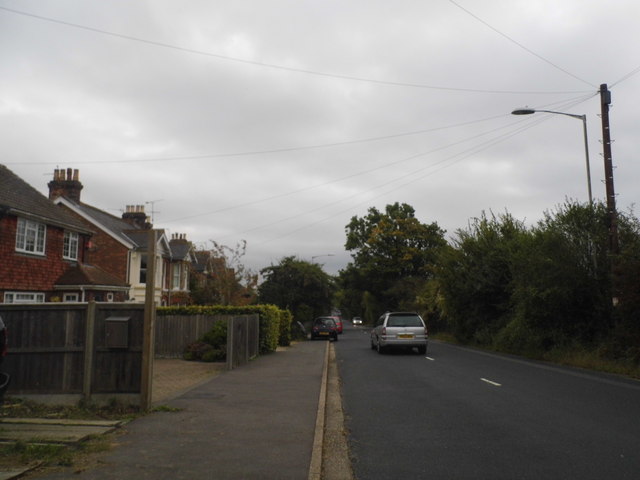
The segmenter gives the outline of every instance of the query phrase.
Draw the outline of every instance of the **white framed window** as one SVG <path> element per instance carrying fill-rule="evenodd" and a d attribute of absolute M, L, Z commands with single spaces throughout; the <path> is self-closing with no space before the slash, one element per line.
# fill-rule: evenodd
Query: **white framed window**
<path fill-rule="evenodd" d="M 29 220 L 22 218 L 18 218 L 16 241 L 16 251 L 45 255 L 46 228 L 45 224 Z"/>
<path fill-rule="evenodd" d="M 140 266 L 139 283 L 142 284 L 146 284 L 147 272 L 147 256 L 146 254 L 142 254 L 140 258 Z"/>
<path fill-rule="evenodd" d="M 181 286 L 181 269 L 182 265 L 178 263 L 174 263 L 173 266 L 172 285 L 172 289 L 175 290 L 179 290 Z"/>
<path fill-rule="evenodd" d="M 34 292 L 4 292 L 4 303 L 43 303 L 45 299 L 44 293 Z"/>
<path fill-rule="evenodd" d="M 74 232 L 65 231 L 64 235 L 63 248 L 63 259 L 76 260 L 78 259 L 78 253 L 79 235 Z"/>
<path fill-rule="evenodd" d="M 64 293 L 63 296 L 63 302 L 79 302 L 79 294 L 77 293 Z"/>

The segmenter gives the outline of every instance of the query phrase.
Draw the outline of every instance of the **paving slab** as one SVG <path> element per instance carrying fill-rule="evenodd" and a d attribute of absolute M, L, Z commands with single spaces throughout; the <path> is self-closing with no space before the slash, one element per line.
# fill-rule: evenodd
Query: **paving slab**
<path fill-rule="evenodd" d="M 123 422 L 113 421 L 92 421 L 49 419 L 17 419 L 4 419 L 0 421 L 0 442 L 19 441 L 45 443 L 72 443 L 84 440 L 89 436 L 106 434 L 118 427 Z"/>

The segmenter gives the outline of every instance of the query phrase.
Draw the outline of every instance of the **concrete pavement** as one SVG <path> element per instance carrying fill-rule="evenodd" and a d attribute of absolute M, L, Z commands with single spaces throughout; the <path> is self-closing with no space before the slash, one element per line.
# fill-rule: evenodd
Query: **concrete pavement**
<path fill-rule="evenodd" d="M 204 478 L 227 479 L 299 479 L 316 478 L 312 466 L 321 455 L 323 431 L 319 443 L 316 431 L 319 415 L 324 419 L 324 407 L 321 392 L 326 395 L 328 342 L 302 342 L 276 353 L 263 356 L 236 370 L 225 372 L 163 404 L 180 410 L 173 412 L 156 412 L 131 422 L 123 428 L 124 434 L 117 436 L 118 446 L 102 458 L 100 467 L 76 473 L 69 470 L 36 478 L 56 479 L 77 478 L 94 480 L 107 479 L 181 479 Z"/>

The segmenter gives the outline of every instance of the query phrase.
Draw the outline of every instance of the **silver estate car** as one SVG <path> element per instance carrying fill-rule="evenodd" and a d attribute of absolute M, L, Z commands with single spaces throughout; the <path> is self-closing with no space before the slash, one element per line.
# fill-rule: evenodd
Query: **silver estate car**
<path fill-rule="evenodd" d="M 416 347 L 419 354 L 426 354 L 428 334 L 427 329 L 423 320 L 417 313 L 409 312 L 387 312 L 380 317 L 371 331 L 371 348 L 378 351 L 378 353 L 383 353 L 388 348 L 406 348 L 411 349 Z"/>

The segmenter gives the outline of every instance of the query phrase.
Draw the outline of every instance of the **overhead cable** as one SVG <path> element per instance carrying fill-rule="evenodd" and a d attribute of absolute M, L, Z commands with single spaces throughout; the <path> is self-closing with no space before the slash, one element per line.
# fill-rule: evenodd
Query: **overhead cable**
<path fill-rule="evenodd" d="M 476 93 L 499 94 L 556 94 L 583 93 L 578 91 L 524 91 L 496 90 L 473 88 L 458 88 L 454 87 L 382 80 L 336 73 L 332 73 L 292 67 L 276 64 L 233 57 L 174 45 L 162 42 L 145 39 L 129 35 L 116 33 L 96 28 L 47 17 L 0 6 L 0 10 L 70 27 L 118 38 L 150 45 L 213 58 L 261 67 L 317 76 L 382 85 L 447 91 Z"/>
<path fill-rule="evenodd" d="M 555 68 L 577 80 L 590 86 L 595 87 L 597 86 L 575 75 L 554 63 L 528 48 L 491 25 L 453 0 L 448 1 L 469 15 L 495 32 L 524 50 L 534 56 Z"/>

